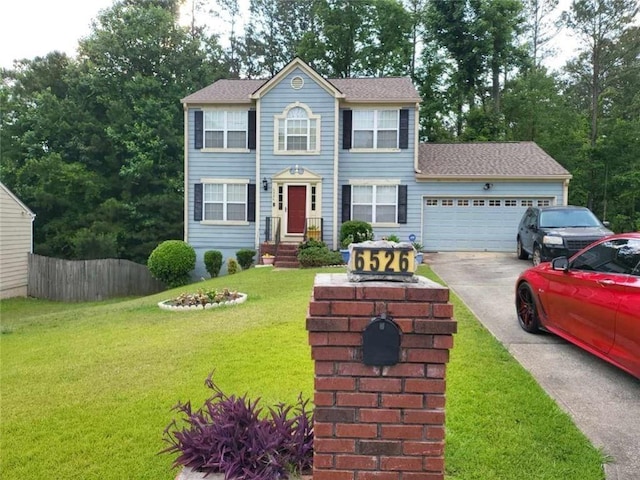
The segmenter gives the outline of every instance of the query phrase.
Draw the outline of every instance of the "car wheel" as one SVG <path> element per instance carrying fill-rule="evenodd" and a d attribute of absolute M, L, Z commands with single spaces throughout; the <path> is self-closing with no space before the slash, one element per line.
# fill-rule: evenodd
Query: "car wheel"
<path fill-rule="evenodd" d="M 530 333 L 538 333 L 540 330 L 540 324 L 535 301 L 532 289 L 528 283 L 522 283 L 517 287 L 516 298 L 516 305 L 518 321 L 522 329 Z"/>
<path fill-rule="evenodd" d="M 541 250 L 539 246 L 534 246 L 532 257 L 532 262 L 534 266 L 535 266 L 539 265 L 542 261 L 542 257 Z"/>
<path fill-rule="evenodd" d="M 524 260 L 528 259 L 529 255 L 524 249 L 520 238 L 518 238 L 517 241 L 517 253 L 518 259 L 523 260 Z"/>

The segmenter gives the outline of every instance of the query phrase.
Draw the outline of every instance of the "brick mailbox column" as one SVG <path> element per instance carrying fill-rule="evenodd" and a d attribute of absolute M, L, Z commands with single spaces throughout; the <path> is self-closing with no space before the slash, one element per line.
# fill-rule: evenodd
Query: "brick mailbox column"
<path fill-rule="evenodd" d="M 318 274 L 315 280 L 307 321 L 315 375 L 314 467 L 312 480 L 444 480 L 445 371 L 457 326 L 453 318 L 453 307 L 449 302 L 449 290 L 421 276 L 417 283 L 373 282 L 351 283 L 345 274 Z M 400 357 L 398 364 L 383 367 L 365 365 L 362 360 L 362 332 L 375 316 L 383 314 L 391 318 L 401 329 Z"/>

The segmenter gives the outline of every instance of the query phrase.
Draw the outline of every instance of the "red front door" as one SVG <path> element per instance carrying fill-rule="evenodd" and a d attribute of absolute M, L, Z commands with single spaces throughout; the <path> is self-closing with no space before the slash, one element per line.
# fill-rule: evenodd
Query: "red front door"
<path fill-rule="evenodd" d="M 287 224 L 287 234 L 300 234 L 304 233 L 304 226 L 306 214 L 306 186 L 288 186 Z"/>

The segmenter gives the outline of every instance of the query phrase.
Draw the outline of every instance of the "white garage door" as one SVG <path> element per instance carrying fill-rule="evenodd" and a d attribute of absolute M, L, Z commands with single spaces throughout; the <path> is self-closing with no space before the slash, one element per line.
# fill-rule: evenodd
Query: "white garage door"
<path fill-rule="evenodd" d="M 553 198 L 524 198 L 484 197 L 480 198 L 464 197 L 457 198 L 423 197 L 423 228 L 424 248 L 428 251 L 515 251 L 517 227 L 526 207 L 535 205 L 540 206 L 552 205 Z"/>

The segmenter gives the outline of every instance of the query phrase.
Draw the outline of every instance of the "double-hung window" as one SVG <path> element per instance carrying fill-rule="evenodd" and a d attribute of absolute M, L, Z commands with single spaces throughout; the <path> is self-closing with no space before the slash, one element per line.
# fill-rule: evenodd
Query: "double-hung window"
<path fill-rule="evenodd" d="M 399 128 L 399 110 L 395 109 L 391 110 L 353 110 L 353 148 L 382 149 L 389 149 L 398 148 Z"/>
<path fill-rule="evenodd" d="M 203 220 L 218 221 L 247 221 L 247 184 L 208 183 L 203 184 Z"/>
<path fill-rule="evenodd" d="M 352 192 L 352 219 L 366 221 L 372 223 L 397 223 L 397 204 L 398 194 L 396 185 L 354 185 Z"/>
<path fill-rule="evenodd" d="M 247 111 L 205 110 L 204 115 L 204 148 L 229 149 L 247 149 Z"/>
<path fill-rule="evenodd" d="M 297 103 L 286 108 L 282 115 L 275 115 L 276 131 L 276 137 L 275 141 L 277 153 L 319 153 L 319 116 L 312 114 L 310 109 L 305 105 Z"/>

